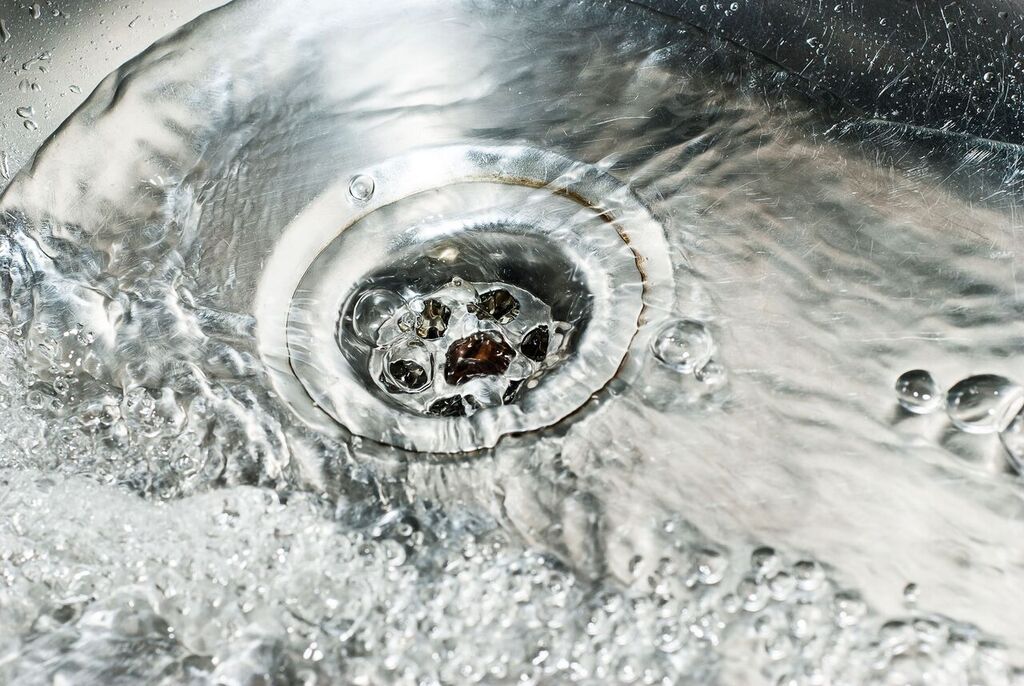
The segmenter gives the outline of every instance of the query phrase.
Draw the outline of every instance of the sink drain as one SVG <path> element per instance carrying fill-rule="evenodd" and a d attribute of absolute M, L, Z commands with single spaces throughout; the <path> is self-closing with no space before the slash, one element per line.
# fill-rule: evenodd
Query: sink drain
<path fill-rule="evenodd" d="M 366 363 L 371 378 L 396 403 L 419 414 L 437 416 L 469 416 L 481 409 L 515 403 L 522 393 L 538 384 L 547 370 L 555 368 L 567 353 L 571 324 L 553 321 L 551 310 L 545 303 L 523 289 L 504 283 L 473 283 L 456 277 L 440 290 L 406 303 L 400 294 L 376 288 L 352 295 L 356 302 L 344 312 L 337 342 L 357 364 Z M 367 357 L 363 345 L 370 347 Z"/>
<path fill-rule="evenodd" d="M 280 394 L 301 416 L 323 430 L 340 430 L 409 450 L 440 453 L 464 452 L 494 446 L 503 435 L 537 430 L 559 422 L 582 407 L 614 377 L 635 374 L 628 351 L 646 344 L 671 295 L 671 272 L 661 228 L 629 190 L 598 169 L 535 149 L 458 147 L 424 151 L 368 169 L 335 185 L 291 224 L 268 261 L 258 295 L 259 346 Z"/>

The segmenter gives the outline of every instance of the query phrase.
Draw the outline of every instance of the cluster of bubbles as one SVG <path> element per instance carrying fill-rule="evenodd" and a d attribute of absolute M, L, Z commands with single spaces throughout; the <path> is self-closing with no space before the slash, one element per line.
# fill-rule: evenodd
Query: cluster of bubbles
<path fill-rule="evenodd" d="M 902 408 L 913 414 L 930 414 L 944 405 L 950 421 L 960 431 L 976 434 L 998 434 L 1011 466 L 1020 473 L 1024 473 L 1024 387 L 1001 375 L 989 374 L 974 375 L 961 380 L 943 394 L 932 375 L 927 370 L 915 369 L 903 373 L 895 383 L 896 398 Z"/>
<path fill-rule="evenodd" d="M 811 559 L 789 559 L 766 546 L 735 555 L 697 541 L 682 522 L 672 519 L 653 528 L 662 544 L 656 559 L 633 558 L 632 577 L 619 584 L 583 580 L 553 559 L 523 547 L 490 520 L 458 510 L 443 513 L 418 507 L 337 506 L 313 494 L 296 493 L 285 502 L 266 489 L 233 488 L 172 502 L 147 501 L 107 491 L 95 483 L 25 470 L 3 476 L 9 512 L 17 513 L 0 534 L 0 680 L 5 683 L 380 684 L 513 683 L 648 684 L 767 683 L 783 685 L 988 684 L 1004 686 L 1024 683 L 1007 663 L 1004 649 L 968 626 L 917 612 L 887 623 L 874 615 L 861 597 L 838 586 L 823 566 Z M 67 521 L 89 521 L 77 535 L 67 535 Z"/>
<path fill-rule="evenodd" d="M 524 545 L 488 516 L 468 508 L 440 509 L 426 502 L 387 506 L 370 497 L 335 498 L 298 490 L 281 497 L 272 489 L 224 485 L 255 480 L 222 477 L 216 490 L 202 489 L 183 500 L 180 484 L 214 481 L 231 462 L 215 459 L 217 444 L 257 441 L 200 420 L 217 409 L 181 399 L 140 388 L 86 394 L 72 375 L 27 374 L 17 365 L 19 340 L 1 339 L 0 378 L 7 439 L 0 456 L 6 525 L 0 528 L 0 683 L 116 683 L 117 679 L 158 684 L 345 683 L 361 684 L 528 683 L 630 684 L 768 683 L 782 686 L 904 684 L 1022 685 L 1003 648 L 972 627 L 916 611 L 916 591 L 907 593 L 907 616 L 886 621 L 813 559 L 791 558 L 768 548 L 729 551 L 701 538 L 679 518 L 655 524 L 644 534 L 658 537 L 653 557 L 633 557 L 627 578 L 581 576 L 555 558 Z M 90 332 L 75 327 L 63 357 L 70 369 L 89 364 Z M 52 436 L 66 436 L 60 471 L 53 471 Z M 96 482 L 117 482 L 158 497 L 143 500 Z M 182 462 L 206 454 L 206 467 Z"/>
<path fill-rule="evenodd" d="M 243 483 L 278 484 L 289 460 L 290 449 L 284 435 L 285 419 L 266 411 L 267 400 L 241 385 L 230 389 L 198 372 L 178 378 L 176 386 L 122 388 L 100 381 L 104 362 L 93 352 L 94 334 L 81 323 L 57 334 L 0 333 L 0 445 L 0 469 L 43 469 L 70 475 L 86 475 L 100 483 L 116 484 L 143 495 L 171 499 L 224 484 Z"/>

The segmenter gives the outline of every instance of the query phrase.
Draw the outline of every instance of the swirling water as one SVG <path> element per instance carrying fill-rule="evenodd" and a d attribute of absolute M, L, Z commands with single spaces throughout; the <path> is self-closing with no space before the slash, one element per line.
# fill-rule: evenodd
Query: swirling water
<path fill-rule="evenodd" d="M 996 435 L 964 435 L 942 414 L 900 410 L 892 384 L 907 369 L 927 368 L 942 389 L 973 373 L 1023 379 L 1017 269 L 1021 160 L 1015 148 L 862 120 L 858 113 L 814 98 L 789 74 L 638 7 L 613 3 L 301 3 L 242 0 L 197 21 L 109 77 L 0 198 L 0 416 L 0 681 L 15 683 L 390 683 L 1021 684 L 1024 550 L 1024 489 Z M 616 388 L 576 421 L 458 459 L 413 455 L 319 432 L 298 420 L 276 394 L 256 347 L 252 301 L 265 258 L 288 223 L 335 180 L 412 148 L 470 143 L 533 145 L 599 166 L 634 188 L 664 225 L 677 277 L 673 315 L 687 332 L 651 345 L 639 381 Z M 663 362 L 697 356 L 702 368 Z"/>

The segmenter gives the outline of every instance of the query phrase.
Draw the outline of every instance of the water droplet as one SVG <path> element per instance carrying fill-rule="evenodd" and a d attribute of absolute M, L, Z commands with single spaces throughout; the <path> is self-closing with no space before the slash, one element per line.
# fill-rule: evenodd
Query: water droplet
<path fill-rule="evenodd" d="M 50 52 L 44 52 L 28 60 L 22 64 L 22 69 L 27 70 L 31 68 L 38 63 L 42 61 L 46 61 L 50 60 L 52 56 Z"/>
<path fill-rule="evenodd" d="M 703 323 L 695 320 L 682 319 L 669 322 L 660 329 L 652 343 L 652 351 L 656 359 L 663 364 L 682 373 L 687 374 L 702 368 L 710 361 L 714 348 L 711 335 Z"/>
<path fill-rule="evenodd" d="M 942 399 L 938 386 L 931 374 L 927 370 L 916 369 L 905 372 L 896 380 L 895 387 L 898 402 L 906 411 L 917 414 L 926 414 L 934 411 L 941 405 Z"/>
<path fill-rule="evenodd" d="M 1014 416 L 1024 405 L 1024 388 L 1003 376 L 990 374 L 971 376 L 955 384 L 947 393 L 947 413 L 955 426 L 965 432 L 981 434 L 1000 431 L 1008 425 Z"/>
<path fill-rule="evenodd" d="M 17 115 L 23 118 L 29 118 L 34 116 L 34 108 L 31 106 L 24 106 L 16 108 Z"/>
<path fill-rule="evenodd" d="M 983 76 L 983 80 L 987 83 L 988 83 L 992 82 L 995 78 L 995 76 L 994 72 L 988 71 L 990 72 L 985 72 Z"/>
<path fill-rule="evenodd" d="M 351 197 L 357 201 L 362 202 L 368 201 L 373 195 L 375 191 L 375 183 L 374 178 L 368 175 L 361 174 L 353 177 L 350 182 L 348 191 Z"/>
<path fill-rule="evenodd" d="M 7 43 L 12 37 L 6 24 L 4 20 L 0 19 L 0 42 Z"/>
<path fill-rule="evenodd" d="M 79 86 L 75 85 L 70 85 L 69 89 L 72 93 L 79 94 L 81 93 L 81 90 Z"/>
<path fill-rule="evenodd" d="M 34 131 L 38 129 L 38 126 L 36 122 L 30 119 L 25 119 L 23 124 L 26 129 L 30 131 Z"/>
<path fill-rule="evenodd" d="M 352 310 L 352 328 L 358 338 L 364 342 L 373 345 L 377 344 L 377 335 L 382 325 L 387 321 L 400 309 L 405 306 L 405 302 L 397 293 L 383 289 L 371 289 L 360 294 Z"/>

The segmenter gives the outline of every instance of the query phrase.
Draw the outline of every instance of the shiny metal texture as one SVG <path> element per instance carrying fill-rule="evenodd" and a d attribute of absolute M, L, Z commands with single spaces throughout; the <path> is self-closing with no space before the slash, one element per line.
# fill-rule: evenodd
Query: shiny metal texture
<path fill-rule="evenodd" d="M 56 43 L 48 59 L 20 40 L 32 26 L 73 26 L 58 4 L 19 4 L 0 55 L 12 54 L 0 223 L 0 500 L 9 516 L 0 524 L 0 680 L 15 683 L 511 683 L 1017 685 L 1023 672 L 1024 481 L 1022 226 L 1024 155 L 1015 143 L 1013 42 L 995 27 L 1019 21 L 993 4 L 886 2 L 584 2 L 577 0 L 238 0 L 201 16 L 97 82 L 63 86 L 74 52 Z M 480 319 L 480 292 L 503 288 L 520 300 Z M 100 5 L 104 18 L 135 31 L 151 14 Z M 526 341 L 542 320 L 566 340 Z M 512 368 L 528 352 L 536 366 Z"/>

